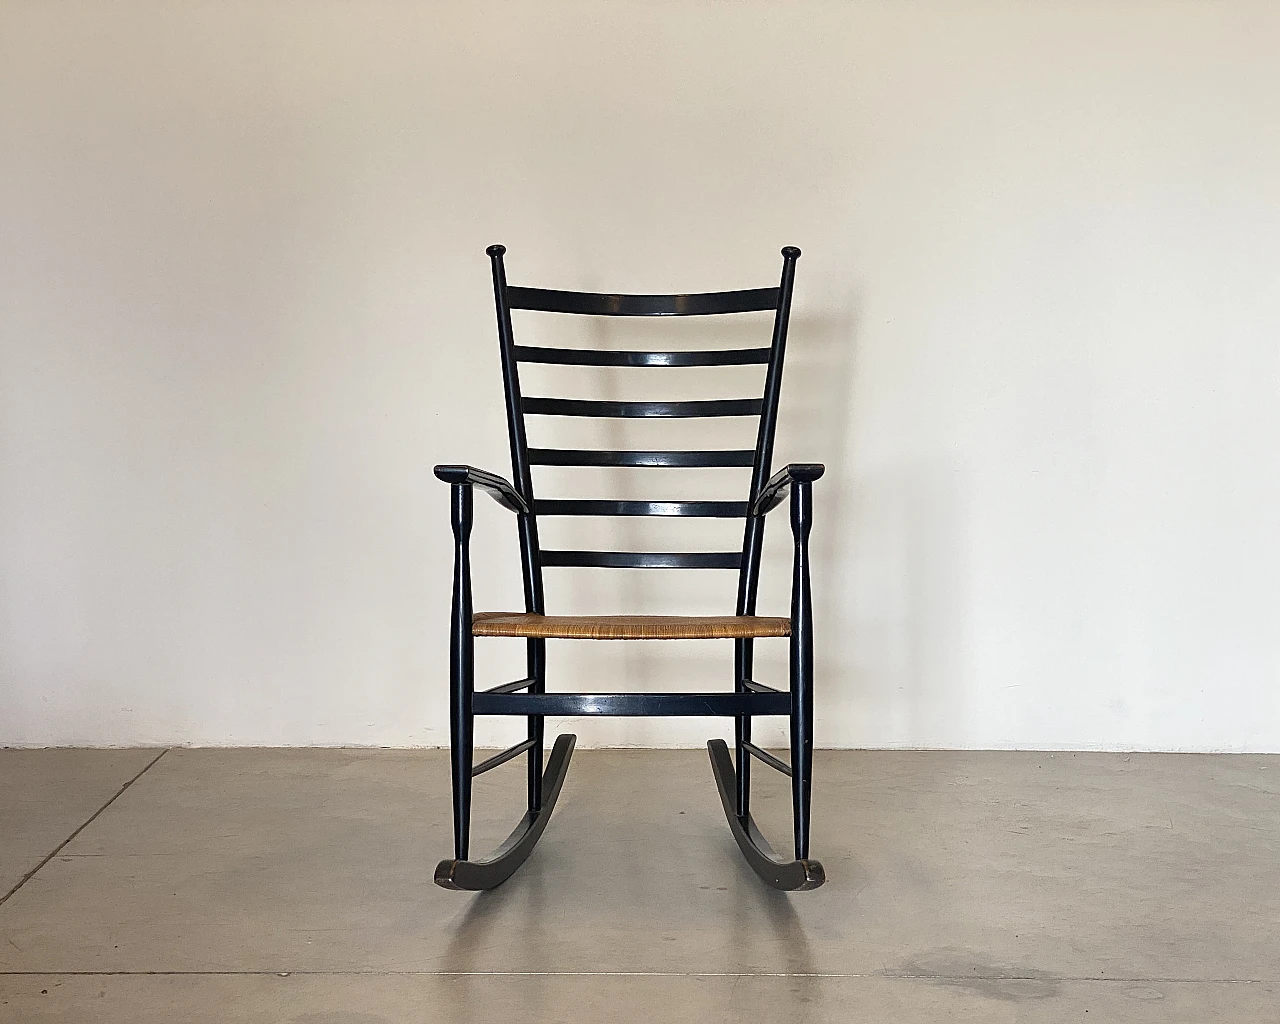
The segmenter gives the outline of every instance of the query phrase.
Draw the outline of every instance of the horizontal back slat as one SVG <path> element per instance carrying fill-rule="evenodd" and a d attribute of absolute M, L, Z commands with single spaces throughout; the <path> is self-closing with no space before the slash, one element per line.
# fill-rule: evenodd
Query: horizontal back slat
<path fill-rule="evenodd" d="M 570 499 L 540 499 L 534 501 L 534 510 L 537 515 L 558 516 L 645 516 L 723 518 L 746 518 L 747 503 L 735 501 L 657 501 Z"/>
<path fill-rule="evenodd" d="M 741 552 L 720 553 L 716 552 L 678 553 L 636 552 L 564 551 L 543 550 L 541 554 L 543 566 L 623 568 L 678 568 L 739 569 L 741 565 Z"/>
<path fill-rule="evenodd" d="M 575 314 L 622 316 L 654 316 L 709 315 L 756 311 L 771 311 L 777 309 L 779 293 L 778 287 L 682 295 L 637 295 L 593 293 L 509 286 L 506 295 L 509 308 Z"/>
<path fill-rule="evenodd" d="M 732 399 L 693 401 L 653 402 L 625 402 L 528 397 L 521 400 L 524 414 L 611 418 L 684 418 L 742 416 L 759 415 L 763 405 L 763 399 Z"/>
<path fill-rule="evenodd" d="M 530 464 L 550 466 L 610 466 L 699 468 L 720 467 L 751 467 L 754 463 L 754 452 L 749 450 L 691 451 L 609 451 L 530 448 L 528 452 Z"/>
<path fill-rule="evenodd" d="M 516 359 L 523 362 L 564 365 L 637 367 L 696 367 L 767 364 L 771 353 L 769 348 L 686 351 L 618 351 L 514 346 Z"/>

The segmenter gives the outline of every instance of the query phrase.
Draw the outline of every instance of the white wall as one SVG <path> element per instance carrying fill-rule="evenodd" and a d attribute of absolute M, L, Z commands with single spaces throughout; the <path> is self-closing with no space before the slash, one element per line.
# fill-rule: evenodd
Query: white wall
<path fill-rule="evenodd" d="M 783 243 L 804 248 L 778 457 L 827 462 L 818 495 L 819 743 L 837 746 L 1069 747 L 1280 750 L 1280 15 L 1272 2 L 636 2 L 426 3 L 419 0 L 66 3 L 2 0 L 0 29 L 0 743 L 435 744 L 446 742 L 447 489 L 429 476 L 435 461 L 468 461 L 508 473 L 485 244 L 504 241 L 514 283 L 636 291 L 694 290 L 772 284 Z M 728 646 L 555 645 L 556 687 L 724 685 Z M 721 610 L 732 600 L 724 577 L 558 571 L 548 590 L 558 608 L 668 609 Z M 510 516 L 478 495 L 478 607 L 513 607 L 519 596 Z M 703 721 L 577 722 L 583 742 L 697 744 L 723 726 Z M 694 389 L 705 371 L 614 371 L 577 393 L 667 395 Z M 674 324 L 581 326 L 550 318 L 528 336 L 601 344 L 645 344 Z M 632 495 L 739 494 L 721 475 L 632 471 Z M 788 557 L 780 518 L 769 546 L 766 611 L 784 608 Z M 502 641 L 480 655 L 488 683 L 518 670 L 520 643 Z M 640 547 L 643 523 L 619 522 L 603 540 Z M 746 318 L 712 339 L 729 345 L 767 327 Z M 519 723 L 482 726 L 483 742 L 503 741 Z M 621 444 L 623 426 L 604 423 L 594 441 Z M 759 674 L 780 681 L 785 660 L 774 651 Z M 590 491 L 586 469 L 559 482 Z"/>

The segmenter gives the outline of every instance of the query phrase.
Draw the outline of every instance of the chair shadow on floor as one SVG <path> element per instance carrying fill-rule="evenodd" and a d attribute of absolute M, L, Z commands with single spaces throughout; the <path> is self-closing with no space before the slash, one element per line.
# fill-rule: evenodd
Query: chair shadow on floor
<path fill-rule="evenodd" d="M 535 864 L 529 864 L 522 875 L 494 889 L 479 892 L 470 899 L 452 928 L 440 960 L 441 973 L 463 975 L 486 971 L 479 964 L 477 955 L 491 947 L 490 939 L 501 929 L 510 939 L 514 928 L 521 942 L 536 943 L 544 930 L 534 923 L 542 921 L 545 908 L 545 893 L 543 879 Z M 513 912 L 520 902 L 527 904 L 518 914 Z M 530 924 L 538 934 L 529 934 Z"/>
<path fill-rule="evenodd" d="M 812 979 L 818 974 L 805 927 L 788 894 L 761 886 L 757 877 L 737 856 L 731 841 L 724 842 L 723 868 L 735 892 L 723 925 L 726 933 L 746 940 L 732 945 L 742 952 L 737 962 L 725 962 L 712 950 L 704 964 L 694 963 L 680 973 L 784 975 Z M 504 943 L 555 955 L 554 915 L 550 915 L 545 880 L 536 863 L 527 865 L 524 873 L 500 887 L 474 895 L 453 924 L 438 962 L 438 972 L 448 975 L 485 975 L 494 973 L 491 958 L 495 937 L 502 936 Z M 511 965 L 515 973 L 543 974 L 576 973 L 565 965 L 533 964 L 523 961 Z M 598 965 L 606 973 L 646 973 L 655 966 L 643 961 Z M 636 951 L 641 957 L 651 937 L 636 933 Z M 610 914 L 626 912 L 624 907 L 605 908 Z"/>

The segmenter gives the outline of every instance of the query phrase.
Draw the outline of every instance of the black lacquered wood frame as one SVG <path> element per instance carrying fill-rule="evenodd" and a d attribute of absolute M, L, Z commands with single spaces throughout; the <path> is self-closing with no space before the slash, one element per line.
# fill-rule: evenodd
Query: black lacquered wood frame
<path fill-rule="evenodd" d="M 761 399 L 723 399 L 700 401 L 636 402 L 543 398 L 526 398 L 521 402 L 524 414 L 604 418 L 710 418 L 760 415 L 764 407 Z"/>
<path fill-rule="evenodd" d="M 784 247 L 781 280 L 777 287 L 682 295 L 599 294 L 507 285 L 503 245 L 486 250 L 491 260 L 513 479 L 463 465 L 437 466 L 435 475 L 451 485 L 455 562 L 450 651 L 451 754 L 454 798 L 455 855 L 438 866 L 435 881 L 448 888 L 488 889 L 506 879 L 530 853 L 544 827 L 567 768 L 574 738 L 563 734 L 543 771 L 545 716 L 725 716 L 734 718 L 736 759 L 721 740 L 709 743 L 712 767 L 733 832 L 749 863 L 768 884 L 788 890 L 813 889 L 825 879 L 821 865 L 809 858 L 813 723 L 813 641 L 808 539 L 812 521 L 812 485 L 824 472 L 820 464 L 794 464 L 770 475 L 798 248 Z M 754 639 L 734 639 L 733 690 L 713 693 L 547 693 L 545 638 L 526 639 L 527 673 L 523 679 L 475 690 L 469 540 L 473 522 L 472 491 L 482 489 L 516 515 L 526 613 L 545 614 L 543 570 L 567 567 L 738 570 L 737 615 L 755 615 L 766 514 L 789 496 L 793 551 L 789 685 L 784 691 L 752 680 Z M 768 347 L 686 351 L 610 351 L 516 345 L 511 310 L 598 316 L 705 316 L 772 311 L 772 338 Z M 766 369 L 761 395 L 696 401 L 600 401 L 522 395 L 520 363 L 625 368 L 665 368 L 761 365 Z M 718 450 L 626 451 L 529 448 L 525 422 L 527 416 L 642 418 L 758 417 L 755 449 Z M 746 501 L 569 499 L 535 497 L 532 466 L 751 468 Z M 644 516 L 739 519 L 745 524 L 741 550 L 724 552 L 634 552 L 542 549 L 537 525 L 541 516 Z M 485 860 L 469 860 L 471 779 L 527 753 L 528 814 L 496 854 Z M 753 757 L 792 778 L 794 860 L 778 859 L 756 828 L 750 816 L 751 764 Z M 472 751 L 475 715 L 526 717 L 527 738 L 475 765 Z M 788 716 L 791 736 L 790 762 L 785 762 L 751 742 L 751 721 L 755 715 Z"/>
<path fill-rule="evenodd" d="M 766 348 L 696 351 L 620 351 L 514 346 L 516 360 L 524 362 L 566 365 L 630 367 L 698 367 L 761 364 L 768 364 L 772 351 Z"/>
<path fill-rule="evenodd" d="M 651 295 L 605 294 L 523 287 L 505 286 L 506 308 L 577 314 L 619 316 L 660 316 L 715 315 L 755 311 L 774 311 L 780 307 L 781 290 L 777 287 L 683 295 Z M 506 247 L 492 245 L 487 251 L 491 258 L 501 261 Z M 795 248 L 794 252 L 797 259 L 800 251 Z"/>
<path fill-rule="evenodd" d="M 687 468 L 750 467 L 754 465 L 755 452 L 751 450 L 673 451 L 605 451 L 531 448 L 528 452 L 529 462 L 533 465 L 578 466 L 615 466 Z"/>

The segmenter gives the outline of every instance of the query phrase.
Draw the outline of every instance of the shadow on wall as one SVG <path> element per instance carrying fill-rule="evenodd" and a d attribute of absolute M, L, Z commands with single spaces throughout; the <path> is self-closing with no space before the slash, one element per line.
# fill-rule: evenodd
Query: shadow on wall
<path fill-rule="evenodd" d="M 818 312 L 796 311 L 791 324 L 773 468 L 795 461 L 822 461 L 828 472 L 815 486 L 815 526 L 811 541 L 817 637 L 818 745 L 836 742 L 835 722 L 857 723 L 854 744 L 872 746 L 941 746 L 973 709 L 965 706 L 971 660 L 970 480 L 957 449 L 914 451 L 909 422 L 897 437 L 860 437 L 858 423 L 895 424 L 884 411 L 913 397 L 859 394 L 860 379 L 885 375 L 858 372 L 867 342 L 852 289 L 837 305 Z M 732 685 L 732 657 L 724 641 L 691 641 L 678 644 L 553 642 L 549 648 L 552 689 L 654 690 L 723 689 Z M 546 575 L 548 611 L 563 613 L 728 614 L 735 604 L 737 573 L 708 571 L 549 569 Z M 772 317 L 765 313 L 722 318 L 578 319 L 536 314 L 516 327 L 523 343 L 618 349 L 736 348 L 768 344 Z M 663 368 L 574 368 L 527 365 L 521 379 L 525 393 L 615 401 L 757 396 L 763 387 L 763 367 Z M 617 449 L 754 448 L 756 420 L 590 420 L 534 416 L 529 424 L 531 446 Z M 540 497 L 742 500 L 748 488 L 749 469 L 536 468 L 534 485 Z M 646 518 L 550 518 L 540 524 L 543 547 L 612 550 L 739 550 L 741 521 Z M 730 731 L 727 721 L 676 722 L 639 720 L 573 723 L 587 742 L 628 745 L 686 744 Z M 792 550 L 785 506 L 768 517 L 758 612 L 788 614 Z M 773 685 L 787 685 L 787 645 L 782 640 L 757 643 L 755 676 Z M 764 744 L 786 745 L 786 720 L 761 719 L 756 733 Z"/>
<path fill-rule="evenodd" d="M 793 320 L 784 381 L 784 401 L 780 427 L 777 466 L 792 461 L 816 461 L 825 463 L 827 472 L 815 485 L 815 523 L 811 540 L 815 623 L 816 703 L 815 740 L 821 745 L 823 714 L 834 714 L 834 704 L 854 702 L 853 653 L 847 640 L 852 616 L 846 600 L 847 582 L 841 578 L 841 566 L 846 565 L 852 540 L 850 454 L 859 347 L 859 327 L 856 298 L 851 292 L 845 296 L 844 308 L 824 317 L 800 317 Z M 789 527 L 784 518 L 776 527 L 766 549 L 765 569 L 772 578 L 789 580 L 792 557 Z M 775 652 L 784 659 L 773 669 L 786 675 L 785 652 Z M 776 741 L 786 742 L 786 729 L 778 722 Z"/>
<path fill-rule="evenodd" d="M 858 583 L 839 571 L 866 536 L 857 511 L 864 496 L 852 481 L 858 326 L 852 295 L 838 309 L 822 314 L 795 312 L 791 322 L 774 468 L 792 461 L 822 461 L 829 472 L 815 487 L 816 516 L 812 545 L 820 691 L 819 742 L 823 712 L 837 718 L 836 706 L 865 707 L 869 699 L 860 692 L 857 626 L 862 625 Z M 547 577 L 548 607 L 551 611 L 723 614 L 733 610 L 737 574 L 692 571 L 550 570 Z M 562 664 L 554 644 L 552 672 L 567 685 L 635 689 L 724 688 L 732 684 L 732 660 L 725 644 L 713 643 L 577 645 Z M 527 394 L 563 394 L 607 400 L 743 397 L 761 393 L 763 367 L 692 369 L 644 368 L 598 369 L 550 382 L 545 376 L 525 384 Z M 533 343 L 582 345 L 597 348 L 753 347 L 768 343 L 772 317 L 768 315 L 649 321 L 594 320 L 584 324 L 577 339 L 566 322 L 532 325 Z M 754 448 L 756 420 L 532 422 L 530 444 L 605 448 Z M 534 477 L 539 495 L 649 499 L 694 498 L 742 500 L 749 483 L 749 469 L 681 470 L 623 468 L 559 471 Z M 549 521 L 542 526 L 544 547 L 600 547 L 619 550 L 739 550 L 741 521 L 620 519 Z M 792 549 L 785 506 L 769 516 L 758 610 L 763 614 L 786 614 L 789 607 Z M 787 685 L 786 642 L 758 642 L 756 676 L 775 685 Z M 899 547 L 895 585 L 912 575 L 912 553 L 932 548 L 903 536 L 900 523 L 878 524 Z M 629 743 L 670 743 L 670 723 L 626 722 L 627 733 L 614 738 Z M 758 729 L 764 742 L 786 743 L 785 721 L 761 720 Z M 892 629 L 910 634 L 924 625 L 894 622 Z M 876 565 L 882 565 L 888 550 L 875 538 Z M 912 687 L 925 703 L 926 682 Z M 873 609 L 870 628 L 885 628 Z M 727 724 L 717 721 L 711 734 L 724 733 Z"/>
<path fill-rule="evenodd" d="M 866 730 L 863 746 L 949 747 L 976 710 L 967 704 L 972 675 L 971 608 L 972 574 L 967 558 L 971 530 L 968 482 L 962 465 L 939 458 L 904 463 L 860 477 L 850 503 L 849 550 L 843 554 L 855 574 L 834 604 L 845 627 L 841 633 L 845 686 L 835 688 L 833 714 Z"/>
<path fill-rule="evenodd" d="M 904 456 L 905 444 L 882 438 L 867 446 L 858 435 L 860 362 L 864 350 L 856 297 L 849 292 L 841 309 L 828 316 L 793 319 L 775 467 L 790 461 L 824 461 L 828 472 L 815 486 L 815 524 L 812 541 L 817 673 L 816 741 L 821 747 L 835 738 L 822 721 L 855 723 L 866 746 L 942 746 L 967 714 L 966 697 L 972 657 L 969 616 L 972 582 L 966 555 L 971 527 L 969 480 L 962 461 L 952 452 L 934 457 Z M 778 520 L 766 548 L 764 579 L 789 583 L 791 558 L 789 530 L 784 519 Z M 773 650 L 765 658 L 775 677 L 785 679 L 785 651 Z M 779 722 L 773 739 L 783 743 L 786 731 Z M 890 453 L 872 462 L 869 452 Z"/>

